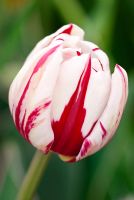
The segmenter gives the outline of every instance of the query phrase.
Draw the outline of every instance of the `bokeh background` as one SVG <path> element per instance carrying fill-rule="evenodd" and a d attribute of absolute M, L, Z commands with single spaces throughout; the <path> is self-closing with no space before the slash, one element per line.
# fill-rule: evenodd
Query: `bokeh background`
<path fill-rule="evenodd" d="M 134 69 L 134 4 L 134 0 L 68 0 L 64 1 L 60 0 L 1 0 L 0 5 L 0 200 L 15 200 L 17 192 L 20 186 L 35 151 L 35 149 L 22 138 L 17 132 L 14 126 L 8 107 L 8 89 L 13 78 L 21 67 L 26 57 L 37 41 L 56 30 L 64 24 L 72 22 L 82 27 L 86 32 L 85 38 L 98 44 L 109 55 L 112 72 L 115 63 L 119 64 L 127 70 L 129 77 L 129 97 L 124 114 L 116 135 L 110 144 L 102 150 L 94 155 L 85 159 L 80 162 L 72 164 L 63 163 L 56 155 L 53 155 L 50 161 L 46 172 L 43 176 L 34 200 L 43 200 L 45 199 L 54 200 L 134 200 Z"/>

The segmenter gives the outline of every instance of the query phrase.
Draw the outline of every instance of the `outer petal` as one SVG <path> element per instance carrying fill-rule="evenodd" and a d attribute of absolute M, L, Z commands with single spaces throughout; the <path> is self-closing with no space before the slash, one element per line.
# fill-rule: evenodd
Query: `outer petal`
<path fill-rule="evenodd" d="M 107 103 L 109 96 L 111 85 L 111 77 L 109 71 L 103 71 L 101 67 L 99 71 L 95 71 L 92 67 L 92 57 L 91 60 L 91 66 L 86 69 L 86 67 L 89 55 L 85 54 L 80 56 L 74 57 L 70 59 L 63 63 L 62 67 L 57 84 L 53 97 L 52 108 L 52 116 L 54 123 L 52 121 L 53 130 L 54 128 L 55 138 L 54 145 L 52 146 L 52 150 L 57 152 L 63 155 L 72 156 L 72 152 L 76 152 L 80 150 L 77 149 L 80 148 L 84 138 L 89 134 L 95 124 L 102 113 Z M 81 101 L 80 105 L 77 105 L 79 100 Z M 78 106 L 76 111 L 75 104 Z M 83 70 L 87 70 L 83 74 Z M 80 78 L 81 79 L 80 86 L 79 84 Z M 73 120 L 76 118 L 75 123 Z M 77 88 L 79 90 L 76 92 Z"/>
<path fill-rule="evenodd" d="M 55 86 L 60 66 L 62 59 L 61 51 L 59 45 L 51 48 L 46 52 L 42 56 L 38 61 L 32 64 L 33 65 L 28 74 L 27 74 L 23 68 L 16 78 L 13 82 L 10 90 L 9 95 L 10 108 L 13 115 L 16 126 L 19 132 L 28 140 L 35 146 L 40 149 L 46 151 L 46 146 L 50 144 L 53 140 L 53 132 L 51 128 L 50 119 L 50 110 L 52 98 L 53 90 Z M 30 62 L 28 61 L 26 65 Z M 24 66 L 25 70 L 27 68 Z M 17 85 L 19 81 L 19 85 Z M 19 79 L 20 76 L 20 81 Z"/>
<path fill-rule="evenodd" d="M 31 102 L 29 106 L 27 105 L 29 109 L 28 112 L 29 114 L 31 109 L 32 111 L 34 107 L 34 110 L 38 105 L 38 104 L 42 105 L 43 104 L 44 105 L 44 102 L 47 103 L 48 108 L 45 113 L 45 111 L 44 106 L 41 114 L 41 115 L 38 116 L 35 122 L 35 124 L 37 124 L 29 133 L 29 138 L 33 145 L 42 150 L 45 150 L 44 147 L 46 147 L 48 144 L 50 149 L 50 143 L 51 145 L 54 138 L 54 134 L 51 125 L 50 113 L 51 111 L 51 105 L 53 93 L 56 83 L 57 79 L 59 75 L 60 65 L 62 61 L 62 57 L 61 50 L 60 48 L 58 51 L 54 53 L 53 58 L 52 55 L 50 59 L 48 59 L 48 67 L 46 62 L 46 70 L 42 70 L 41 74 L 41 78 L 38 74 L 39 82 L 38 79 L 34 81 L 37 81 L 37 89 L 33 88 L 33 90 L 35 90 L 30 98 L 31 99 L 30 102 Z M 48 150 L 48 146 L 47 148 L 46 150 Z M 49 103 L 50 101 L 50 105 Z"/>
<path fill-rule="evenodd" d="M 106 107 L 102 115 L 98 121 L 95 127 L 92 131 L 90 135 L 86 138 L 77 157 L 76 156 L 76 160 L 79 160 L 85 157 L 94 153 L 104 146 L 112 137 L 114 134 L 119 124 L 127 98 L 128 92 L 128 82 L 127 75 L 124 69 L 122 68 L 118 65 L 117 64 L 114 72 L 112 76 L 112 84 L 111 93 Z"/>
<path fill-rule="evenodd" d="M 63 111 L 65 107 L 69 101 L 75 90 L 79 81 L 81 75 L 83 71 L 89 55 L 83 55 L 81 56 L 76 56 L 69 59 L 62 63 L 62 65 L 57 82 L 54 92 L 53 96 L 52 107 L 52 118 L 57 121 L 58 120 L 59 120 Z"/>
<path fill-rule="evenodd" d="M 32 55 L 31 59 L 29 59 L 29 55 L 24 64 L 16 76 L 12 83 L 10 87 L 9 94 L 9 104 L 11 112 L 12 113 L 13 113 L 13 109 L 19 100 L 24 89 L 27 83 L 30 78 L 30 77 L 34 70 L 35 66 L 39 65 L 38 63 L 43 61 L 43 58 L 47 52 L 49 52 L 54 51 L 51 49 L 54 49 L 62 43 L 58 41 L 58 42 L 54 44 L 49 46 L 49 47 L 39 50 L 39 51 Z"/>
<path fill-rule="evenodd" d="M 52 104 L 52 115 L 51 113 L 52 119 L 52 126 L 54 131 L 55 137 L 54 143 L 52 147 L 52 150 L 56 152 L 61 152 L 66 155 L 71 154 L 69 153 L 76 152 L 78 148 L 79 150 L 79 143 L 81 143 L 81 139 L 83 139 L 81 133 L 79 135 L 79 130 L 72 131 L 74 130 L 71 129 L 75 129 L 75 118 L 80 119 L 80 121 L 79 125 L 82 126 L 82 124 L 85 111 L 83 107 L 83 102 L 80 103 L 79 100 L 81 101 L 83 98 L 79 97 L 81 96 L 81 92 L 80 90 L 83 78 L 82 77 L 83 72 L 85 74 L 86 66 L 89 59 L 89 55 L 84 54 L 86 55 L 72 57 L 72 58 L 64 62 L 63 63 L 61 67 L 61 71 L 60 71 L 53 97 Z M 77 117 L 77 115 L 82 108 L 81 118 Z M 89 64 L 89 70 L 87 74 L 89 77 L 90 75 L 90 70 L 91 66 Z M 82 95 L 85 95 L 86 91 L 83 90 L 83 94 Z M 85 88 L 86 90 L 87 84 L 87 83 L 86 83 Z M 79 104 L 79 106 L 76 105 Z"/>
<path fill-rule="evenodd" d="M 111 87 L 111 77 L 109 73 L 109 72 L 105 71 L 107 72 L 102 71 L 96 72 L 92 69 L 90 79 L 89 81 L 85 99 L 84 103 L 84 107 L 86 111 L 86 113 L 84 117 L 83 124 L 81 128 L 81 132 L 83 140 L 86 137 L 91 133 L 98 120 L 102 113 L 106 105 L 108 100 Z M 60 158 L 65 161 L 75 161 L 74 157 L 62 155 L 60 153 Z M 76 140 L 79 140 L 79 136 L 77 134 Z M 69 143 L 73 142 L 73 140 L 70 140 Z M 78 127 L 78 125 L 76 122 L 76 126 Z M 74 132 L 72 132 L 72 134 L 73 136 Z M 69 127 L 69 124 L 68 125 Z"/>
<path fill-rule="evenodd" d="M 90 79 L 89 81 L 85 99 L 84 104 L 84 108 L 86 109 L 86 113 L 82 128 L 82 132 L 83 138 L 87 137 L 90 133 L 100 117 L 104 110 L 108 101 L 111 88 L 111 76 L 109 72 L 101 71 L 95 72 L 92 68 Z"/>

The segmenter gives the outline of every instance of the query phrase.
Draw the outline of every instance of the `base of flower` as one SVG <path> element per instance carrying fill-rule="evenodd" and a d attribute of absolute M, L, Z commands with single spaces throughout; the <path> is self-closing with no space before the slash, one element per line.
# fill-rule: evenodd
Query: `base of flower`
<path fill-rule="evenodd" d="M 64 162 L 68 162 L 74 159 L 74 157 L 72 156 L 65 156 L 60 154 L 59 156 L 61 160 L 66 161 Z"/>

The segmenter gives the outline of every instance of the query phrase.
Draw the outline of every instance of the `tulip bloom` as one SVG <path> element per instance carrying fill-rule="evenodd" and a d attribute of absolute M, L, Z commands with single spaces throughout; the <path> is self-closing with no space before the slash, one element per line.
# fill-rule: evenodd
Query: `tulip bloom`
<path fill-rule="evenodd" d="M 118 126 L 126 103 L 128 90 L 128 84 L 127 75 L 124 69 L 118 65 L 115 66 L 114 73 L 111 75 L 109 67 L 109 61 L 107 56 L 99 47 L 92 43 L 83 40 L 84 33 L 82 29 L 72 23 L 64 26 L 53 34 L 46 37 L 38 43 L 26 60 L 23 66 L 11 85 L 9 93 L 9 103 L 11 112 L 17 129 L 22 136 L 34 146 L 45 153 L 52 151 L 57 153 L 65 161 L 77 161 L 85 157 L 94 153 L 107 144 L 114 134 Z"/>

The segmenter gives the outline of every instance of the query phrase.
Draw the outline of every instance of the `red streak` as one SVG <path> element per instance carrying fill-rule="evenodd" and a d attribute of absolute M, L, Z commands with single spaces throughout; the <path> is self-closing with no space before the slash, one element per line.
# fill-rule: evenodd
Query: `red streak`
<path fill-rule="evenodd" d="M 81 52 L 77 51 L 76 52 L 79 57 L 81 54 Z"/>
<path fill-rule="evenodd" d="M 43 65 L 51 54 L 54 53 L 59 46 L 60 45 L 56 46 L 51 49 L 46 53 L 44 53 L 46 54 L 42 56 L 36 65 L 27 83 L 21 96 L 17 106 L 16 108 L 15 115 L 15 121 L 16 127 L 22 136 L 26 137 L 25 134 L 26 134 L 24 130 L 24 126 L 23 128 L 25 117 L 25 112 L 22 119 L 22 122 L 20 122 L 20 118 L 21 108 L 23 101 L 29 88 L 31 80 L 33 76 Z"/>
<path fill-rule="evenodd" d="M 103 71 L 104 71 L 103 65 L 102 64 L 100 60 L 98 59 L 99 62 Z M 97 48 L 92 49 L 92 51 L 96 51 L 101 49 L 97 47 Z"/>
<path fill-rule="evenodd" d="M 86 136 L 86 138 L 90 135 L 94 128 L 98 120 L 96 120 L 93 124 L 90 130 Z"/>
<path fill-rule="evenodd" d="M 104 70 L 103 66 L 100 60 L 98 59 L 99 62 L 101 66 L 102 70 L 103 72 Z"/>
<path fill-rule="evenodd" d="M 92 69 L 96 72 L 98 72 L 96 69 L 92 67 Z"/>
<path fill-rule="evenodd" d="M 126 92 L 127 88 L 126 90 L 127 86 L 126 83 L 126 79 L 123 72 L 121 67 L 117 64 L 116 65 L 117 68 L 121 74 L 122 75 L 125 87 L 125 95 L 126 97 Z"/>
<path fill-rule="evenodd" d="M 101 50 L 99 48 L 95 48 L 93 49 L 92 50 L 92 51 Z"/>
<path fill-rule="evenodd" d="M 46 103 L 43 104 L 45 105 L 42 105 L 34 109 L 30 114 L 27 120 L 27 121 L 24 132 L 25 136 L 26 139 L 29 140 L 28 135 L 31 129 L 34 128 L 35 124 L 36 126 L 35 122 L 36 118 L 40 115 L 40 112 L 50 105 L 51 101 L 50 101 Z"/>
<path fill-rule="evenodd" d="M 84 145 L 80 153 L 81 157 L 85 156 L 87 154 L 88 150 L 91 146 L 91 142 L 87 140 L 85 140 L 84 143 Z"/>
<path fill-rule="evenodd" d="M 61 34 L 66 33 L 64 34 L 69 34 L 70 35 L 73 28 L 73 24 L 70 24 L 69 27 L 68 27 L 64 30 L 58 34 L 53 37 L 53 39 L 60 35 Z M 64 39 L 60 38 L 56 39 L 59 40 L 64 41 Z"/>
<path fill-rule="evenodd" d="M 80 148 L 80 157 L 82 157 L 86 155 L 88 151 L 88 150 L 91 146 L 91 141 L 86 139 L 91 133 L 93 130 L 98 120 L 96 120 L 93 124 L 90 130 L 86 136 L 86 137 L 83 143 L 82 148 L 81 150 Z"/>
<path fill-rule="evenodd" d="M 53 141 L 49 143 L 45 148 L 45 149 L 42 150 L 43 153 L 47 154 L 49 151 L 53 143 Z"/>
<path fill-rule="evenodd" d="M 70 35 L 72 30 L 73 26 L 71 23 L 70 26 L 62 32 L 59 34 L 65 33 Z"/>
<path fill-rule="evenodd" d="M 84 107 L 84 102 L 86 94 L 88 83 L 90 78 L 91 70 L 91 58 L 89 58 L 88 63 L 87 63 L 83 72 L 80 78 L 76 89 L 67 105 L 66 105 L 64 110 L 59 121 L 53 121 L 52 123 L 52 127 L 54 131 L 54 142 L 51 148 L 51 150 L 52 150 L 59 153 L 63 155 L 72 156 L 76 156 L 79 152 L 84 139 L 81 131 L 84 120 L 86 114 L 86 110 Z"/>
<path fill-rule="evenodd" d="M 107 132 L 103 125 L 101 121 L 100 120 L 100 125 L 103 132 L 102 139 L 107 135 Z"/>
<path fill-rule="evenodd" d="M 59 40 L 64 41 L 64 39 L 60 38 L 59 38 L 55 40 Z"/>

